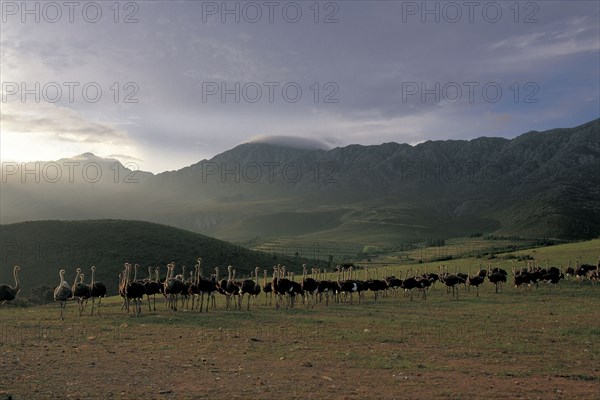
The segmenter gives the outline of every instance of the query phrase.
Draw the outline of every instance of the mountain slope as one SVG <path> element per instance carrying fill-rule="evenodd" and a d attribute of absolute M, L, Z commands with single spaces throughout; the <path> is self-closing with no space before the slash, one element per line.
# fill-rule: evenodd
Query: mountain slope
<path fill-rule="evenodd" d="M 20 276 L 25 294 L 30 288 L 43 284 L 58 284 L 58 272 L 61 267 L 67 270 L 67 279 L 73 279 L 75 267 L 81 267 L 85 275 L 89 273 L 89 268 L 95 264 L 97 268 L 97 279 L 105 282 L 112 293 L 116 293 L 118 278 L 125 262 L 137 263 L 144 267 L 140 270 L 141 278 L 147 278 L 147 268 L 159 266 L 164 277 L 166 264 L 172 261 L 176 263 L 178 274 L 184 264 L 190 272 L 199 256 L 203 259 L 204 274 L 214 273 L 214 267 L 220 266 L 222 271 L 228 265 L 234 266 L 239 276 L 248 275 L 257 265 L 270 271 L 274 264 L 281 263 L 296 271 L 305 260 L 295 257 L 252 251 L 240 246 L 176 228 L 146 222 L 115 220 L 90 220 L 86 221 L 47 221 L 25 222 L 0 226 L 1 265 L 0 272 L 0 283 L 12 281 L 12 265 L 22 266 Z"/>
<path fill-rule="evenodd" d="M 533 237 L 588 238 L 600 235 L 600 119 L 573 128 L 527 133 L 512 139 L 482 137 L 472 140 L 428 141 L 415 146 L 393 143 L 371 146 L 351 145 L 330 150 L 289 148 L 265 143 L 247 143 L 183 169 L 154 175 L 147 173 L 134 173 L 135 182 L 124 182 L 124 177 L 133 173 L 119 165 L 110 165 L 103 171 L 101 184 L 81 180 L 72 183 L 20 182 L 16 175 L 3 184 L 0 207 L 3 222 L 44 219 L 118 218 L 144 220 L 171 225 L 229 240 L 295 240 L 299 243 L 331 241 L 352 243 L 357 248 L 370 244 L 395 246 L 400 243 L 420 241 L 426 238 L 461 236 L 474 232 L 516 234 Z"/>

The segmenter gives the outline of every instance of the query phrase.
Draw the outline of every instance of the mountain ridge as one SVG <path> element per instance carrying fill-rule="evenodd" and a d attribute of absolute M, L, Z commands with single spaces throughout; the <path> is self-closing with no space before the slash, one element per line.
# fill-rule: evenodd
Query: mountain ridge
<path fill-rule="evenodd" d="M 351 145 L 329 149 L 299 149 L 264 143 L 244 143 L 211 158 L 177 170 L 155 174 L 141 172 L 135 173 L 121 165 L 117 182 L 114 168 L 102 175 L 105 180 L 96 186 L 86 182 L 58 185 L 14 182 L 4 183 L 2 194 L 2 223 L 31 219 L 66 219 L 111 218 L 134 219 L 166 224 L 228 240 L 249 240 L 258 236 L 272 241 L 292 237 L 296 240 L 328 239 L 333 235 L 336 240 L 354 242 L 358 248 L 361 243 L 383 241 L 389 244 L 421 240 L 425 238 L 458 236 L 476 232 L 525 235 L 534 237 L 587 238 L 600 235 L 600 128 L 600 118 L 573 128 L 558 128 L 543 132 L 531 131 L 511 139 L 484 136 L 469 140 L 428 141 L 414 145 L 391 142 L 379 145 Z M 325 225 L 317 223 L 330 211 L 336 211 Z M 128 173 L 134 175 L 135 183 L 122 182 Z M 426 225 L 432 229 L 407 228 Z M 302 221 L 302 229 L 295 228 Z"/>

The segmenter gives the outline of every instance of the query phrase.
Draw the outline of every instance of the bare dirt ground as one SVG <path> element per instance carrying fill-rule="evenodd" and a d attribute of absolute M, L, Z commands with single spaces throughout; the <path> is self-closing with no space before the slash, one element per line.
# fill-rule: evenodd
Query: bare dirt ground
<path fill-rule="evenodd" d="M 14 399 L 248 399 L 278 398 L 289 399 L 413 399 L 433 398 L 456 399 L 600 399 L 600 330 L 592 319 L 599 316 L 594 304 L 574 316 L 570 308 L 556 309 L 542 296 L 533 299 L 531 305 L 510 304 L 514 299 L 507 296 L 493 298 L 488 302 L 451 302 L 438 292 L 439 300 L 415 301 L 388 299 L 376 304 L 371 300 L 361 305 L 342 304 L 326 308 L 322 304 L 311 310 L 274 310 L 269 307 L 260 307 L 249 312 L 216 310 L 207 314 L 185 311 L 172 315 L 164 310 L 144 314 L 138 318 L 122 313 L 116 301 L 105 310 L 105 317 L 75 316 L 73 304 L 65 322 L 56 321 L 57 310 L 51 305 L 24 311 L 13 307 L 0 310 L 3 322 L 0 333 L 0 399 L 10 395 Z M 506 303 L 502 313 L 495 315 L 493 301 Z M 528 309 L 544 310 L 545 316 L 529 316 Z M 486 318 L 476 316 L 485 311 L 491 312 Z"/>

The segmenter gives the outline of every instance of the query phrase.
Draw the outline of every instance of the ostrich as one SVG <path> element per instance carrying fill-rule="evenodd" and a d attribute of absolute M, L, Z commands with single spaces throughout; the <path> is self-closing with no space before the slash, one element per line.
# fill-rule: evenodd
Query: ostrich
<path fill-rule="evenodd" d="M 136 280 L 137 276 L 138 263 L 134 265 L 134 277 L 133 281 L 129 281 L 129 267 L 125 275 L 126 282 L 125 283 L 125 292 L 127 301 L 133 300 L 136 307 L 136 317 L 141 314 L 141 304 L 143 297 L 145 293 L 145 287 L 143 283 Z"/>
<path fill-rule="evenodd" d="M 248 312 L 250 308 L 250 301 L 251 297 L 256 296 L 260 293 L 260 286 L 258 283 L 258 272 L 260 268 L 256 266 L 254 273 L 255 274 L 251 276 L 256 278 L 256 282 L 252 279 L 248 279 L 244 280 L 240 286 L 240 298 L 239 302 L 240 306 L 237 308 L 240 308 L 243 301 L 243 296 L 248 293 L 247 308 Z"/>
<path fill-rule="evenodd" d="M 349 267 L 347 270 L 350 276 L 350 279 L 342 280 L 341 277 L 341 272 L 342 268 L 338 266 L 338 285 L 340 293 L 349 294 L 350 296 L 350 304 L 353 304 L 353 293 L 358 292 L 363 288 L 359 288 L 360 283 L 357 281 L 352 279 L 352 267 Z M 358 300 L 360 305 L 361 301 L 361 297 L 359 292 Z"/>
<path fill-rule="evenodd" d="M 258 274 L 260 269 L 261 268 L 257 267 L 255 269 L 255 278 L 256 280 L 255 285 L 253 289 L 250 293 L 251 296 L 256 300 L 261 291 L 261 287 L 259 283 L 259 281 Z"/>
<path fill-rule="evenodd" d="M 571 265 L 571 259 L 569 259 L 569 263 L 565 273 L 566 277 L 571 278 L 575 275 L 575 270 Z"/>
<path fill-rule="evenodd" d="M 417 268 L 417 272 L 415 277 L 418 283 L 418 287 L 419 293 L 423 298 L 425 301 L 426 299 L 427 290 L 432 286 L 432 281 L 423 274 L 424 275 L 420 275 L 419 270 Z"/>
<path fill-rule="evenodd" d="M 199 269 L 201 260 L 199 258 L 197 263 L 194 267 L 194 271 L 191 275 L 191 280 L 189 286 L 187 287 L 187 291 L 188 295 L 192 297 L 192 312 L 196 306 L 196 298 L 198 298 L 198 305 L 199 303 L 199 297 L 200 293 L 199 286 Z"/>
<path fill-rule="evenodd" d="M 402 287 L 403 280 L 392 275 L 391 276 L 387 276 L 387 270 L 388 269 L 384 268 L 384 279 L 387 283 L 388 287 L 392 289 L 394 293 L 394 298 L 397 298 L 398 293 L 398 289 Z M 399 273 L 402 274 L 402 272 Z"/>
<path fill-rule="evenodd" d="M 384 292 L 389 288 L 388 283 L 384 280 L 378 280 L 378 272 L 375 268 L 375 279 L 371 280 L 369 275 L 369 271 L 367 267 L 365 267 L 366 283 L 367 289 L 371 290 L 374 294 L 374 299 L 376 303 L 379 297 L 379 292 Z"/>
<path fill-rule="evenodd" d="M 422 287 L 421 286 L 415 277 L 409 277 L 409 275 L 408 270 L 406 276 L 406 277 L 400 286 L 404 289 L 405 293 L 405 298 L 408 291 L 409 294 L 410 292 L 410 299 L 412 302 L 413 298 L 413 289 L 418 288 Z M 410 271 L 412 272 L 412 268 Z"/>
<path fill-rule="evenodd" d="M 515 286 L 515 288 L 519 288 L 524 285 L 526 285 L 526 287 L 531 287 L 532 276 L 531 275 L 525 268 L 521 270 L 517 271 L 515 267 L 512 268 L 513 276 L 513 282 Z"/>
<path fill-rule="evenodd" d="M 314 303 L 314 294 L 316 293 L 319 286 L 319 282 L 313 278 L 307 277 L 307 272 L 305 263 L 303 266 L 303 278 L 301 286 L 303 291 L 304 291 L 305 295 L 306 304 L 307 308 L 310 307 L 309 294 Z M 314 273 L 314 268 L 312 272 Z"/>
<path fill-rule="evenodd" d="M 458 266 L 456 266 L 455 275 L 462 279 L 464 282 L 462 283 L 466 283 L 467 279 L 469 276 L 469 274 L 465 274 L 460 272 L 458 272 Z"/>
<path fill-rule="evenodd" d="M 118 287 L 119 295 L 122 297 L 123 301 L 121 308 L 121 310 L 127 310 L 128 313 L 129 311 L 129 302 L 127 298 L 126 289 L 127 279 L 126 277 L 128 272 L 130 268 L 130 264 L 125 262 L 123 271 L 119 274 L 118 273 L 119 281 L 119 289 Z"/>
<path fill-rule="evenodd" d="M 228 279 L 224 279 L 220 280 L 220 269 L 219 267 L 215 267 L 215 278 L 218 292 L 226 297 L 226 309 L 229 309 L 230 296 L 226 289 L 228 281 Z"/>
<path fill-rule="evenodd" d="M 274 269 L 272 285 L 274 293 L 278 295 L 277 296 L 275 308 L 278 309 L 283 298 L 286 296 L 286 309 L 288 306 L 293 309 L 296 292 L 295 284 L 293 286 L 293 282 L 285 277 L 285 266 L 281 267 L 278 264 Z"/>
<path fill-rule="evenodd" d="M 479 297 L 479 292 L 478 287 L 483 283 L 485 278 L 479 275 L 479 274 L 472 276 L 470 275 L 471 269 L 469 266 L 469 270 L 467 276 L 466 283 L 470 286 L 475 286 L 476 288 L 476 296 Z"/>
<path fill-rule="evenodd" d="M 81 273 L 81 268 L 76 268 L 76 275 L 75 280 L 72 287 L 72 297 L 77 298 L 79 314 L 81 317 L 84 307 L 84 299 L 86 302 L 90 295 L 90 290 L 88 286 L 83 281 L 83 277 Z M 80 281 L 80 277 L 82 278 Z"/>
<path fill-rule="evenodd" d="M 267 303 L 267 299 L 270 306 L 271 304 L 272 306 L 272 296 L 273 292 L 272 287 L 272 282 L 267 282 L 267 273 L 268 273 L 266 269 L 264 269 L 263 274 L 263 290 L 265 294 L 265 302 L 264 304 L 266 307 Z"/>
<path fill-rule="evenodd" d="M 334 293 L 338 288 L 337 283 L 327 279 L 327 273 L 326 269 L 321 273 L 319 270 L 319 275 L 323 275 L 319 277 L 319 285 L 317 291 L 319 295 L 319 301 L 322 301 L 322 295 L 325 294 L 326 306 L 330 305 L 329 304 L 329 297 L 330 293 Z"/>
<path fill-rule="evenodd" d="M 435 281 L 436 283 L 439 279 L 439 275 L 434 273 L 429 273 L 427 272 L 427 268 L 425 268 L 425 272 L 423 275 L 424 278 L 428 279 L 431 283 L 432 288 L 435 288 Z"/>
<path fill-rule="evenodd" d="M 97 314 L 100 315 L 100 309 L 101 299 L 106 296 L 106 291 L 107 293 L 106 287 L 103 283 L 95 280 L 95 273 L 96 267 L 92 265 L 91 270 L 91 282 L 89 286 L 90 296 L 92 299 L 91 316 L 94 313 L 95 299 L 98 298 Z"/>
<path fill-rule="evenodd" d="M 150 295 L 154 296 L 153 297 L 153 310 L 156 312 L 156 295 L 162 292 L 163 287 L 159 281 L 160 277 L 159 267 L 156 267 L 155 270 L 156 277 L 154 280 L 152 277 L 152 268 L 150 267 L 148 268 L 149 278 L 144 284 L 148 301 L 149 311 L 152 311 L 150 304 Z"/>
<path fill-rule="evenodd" d="M 13 273 L 15 284 L 14 288 L 9 285 L 5 284 L 0 284 L 0 305 L 4 304 L 5 302 L 9 302 L 15 299 L 16 295 L 20 290 L 20 283 L 18 279 L 18 272 L 21 268 L 18 266 L 14 266 Z"/>
<path fill-rule="evenodd" d="M 61 280 L 59 285 L 55 288 L 54 293 L 54 300 L 60 303 L 61 314 L 60 318 L 62 322 L 64 319 L 63 313 L 66 306 L 67 302 L 72 296 L 72 291 L 65 279 L 64 278 L 65 272 L 64 268 L 59 271 L 59 275 Z"/>
<path fill-rule="evenodd" d="M 456 297 L 458 300 L 458 288 L 456 288 L 456 285 L 465 283 L 465 280 L 456 275 L 451 275 L 446 272 L 443 276 L 443 282 L 447 287 L 448 289 L 452 288 L 452 296 L 453 298 L 456 293 Z"/>
<path fill-rule="evenodd" d="M 177 277 L 173 277 L 175 265 L 172 261 L 168 266 L 168 270 L 164 285 L 164 293 L 167 297 L 169 306 L 172 311 L 177 311 L 177 298 L 178 294 L 182 293 L 185 286 L 182 280 Z"/>
<path fill-rule="evenodd" d="M 493 270 L 491 270 L 491 264 L 488 268 L 488 279 L 491 283 L 495 284 L 495 292 L 498 293 L 503 283 L 506 283 L 507 280 L 505 271 L 501 269 L 496 268 Z"/>
<path fill-rule="evenodd" d="M 241 308 L 240 284 L 235 280 L 235 276 L 236 270 L 230 265 L 228 268 L 228 279 L 225 291 L 231 296 L 237 296 L 238 300 L 234 302 L 234 307 L 237 303 L 237 309 L 240 310 Z M 228 308 L 231 306 L 228 304 Z"/>
<path fill-rule="evenodd" d="M 185 306 L 185 309 L 189 309 L 189 289 L 194 279 L 194 272 L 190 272 L 190 278 L 187 279 L 185 278 L 186 274 L 186 266 L 182 266 L 182 270 L 183 270 L 181 281 L 182 281 L 184 286 L 182 287 L 181 292 L 181 304 L 182 310 Z"/>
<path fill-rule="evenodd" d="M 294 308 L 295 300 L 297 295 L 304 296 L 304 292 L 300 283 L 296 282 L 295 282 L 294 278 L 295 276 L 293 272 L 288 273 L 288 274 L 290 278 L 290 286 L 287 292 L 287 295 L 289 299 L 290 308 Z M 284 274 L 285 276 L 285 265 L 283 268 Z"/>
<path fill-rule="evenodd" d="M 204 295 L 207 294 L 206 312 L 208 312 L 209 305 L 212 299 L 213 307 L 214 308 L 215 299 L 214 294 L 218 290 L 216 280 L 210 279 L 204 279 L 202 276 L 202 267 L 199 263 L 198 280 L 198 287 L 200 294 L 200 311 L 202 311 L 204 300 Z M 201 261 L 201 259 L 198 260 Z"/>

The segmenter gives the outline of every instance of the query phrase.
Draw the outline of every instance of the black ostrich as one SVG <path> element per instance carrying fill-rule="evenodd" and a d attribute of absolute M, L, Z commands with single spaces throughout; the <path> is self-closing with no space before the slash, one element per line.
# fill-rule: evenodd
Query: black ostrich
<path fill-rule="evenodd" d="M 433 273 L 429 273 L 427 272 L 427 268 L 425 268 L 425 272 L 423 275 L 423 277 L 427 279 L 431 282 L 431 285 L 434 289 L 435 287 L 435 283 L 441 279 L 438 278 L 440 278 L 438 274 Z"/>
<path fill-rule="evenodd" d="M 280 308 L 280 304 L 285 298 L 286 304 L 286 308 L 293 308 L 295 303 L 295 296 L 302 293 L 301 285 L 285 277 L 286 275 L 286 267 L 284 266 L 280 268 L 278 264 L 274 269 L 273 279 L 272 284 L 274 292 L 278 296 L 276 300 L 276 309 Z"/>
<path fill-rule="evenodd" d="M 570 258 L 568 266 L 565 272 L 565 274 L 567 278 L 571 278 L 575 276 L 575 270 L 571 265 L 571 260 Z"/>
<path fill-rule="evenodd" d="M 323 294 L 325 295 L 326 305 L 327 307 L 329 304 L 329 298 L 330 294 L 334 294 L 338 290 L 338 286 L 336 282 L 330 280 L 324 279 L 323 276 L 326 278 L 327 276 L 327 272 L 325 269 L 322 276 L 319 277 L 319 285 L 317 289 L 318 297 L 321 302 Z M 320 271 L 318 275 L 321 275 Z"/>
<path fill-rule="evenodd" d="M 359 305 L 361 302 L 361 296 L 360 292 L 362 292 L 362 282 L 352 279 L 352 268 L 351 266 L 344 272 L 348 272 L 348 279 L 342 279 L 341 275 L 343 267 L 337 267 L 338 273 L 338 282 L 339 292 L 345 295 L 349 295 L 350 299 L 350 304 L 353 304 L 353 294 L 358 292 L 358 299 Z"/>
<path fill-rule="evenodd" d="M 268 300 L 268 305 L 272 305 L 272 296 L 273 294 L 272 283 L 271 281 L 267 282 L 267 275 L 268 273 L 266 269 L 264 269 L 263 274 L 263 290 L 265 294 L 265 301 L 264 305 L 266 306 Z"/>
<path fill-rule="evenodd" d="M 427 278 L 424 273 L 424 275 L 419 275 L 419 271 L 417 269 L 417 274 L 415 277 L 417 280 L 419 286 L 417 287 L 419 291 L 419 294 L 422 295 L 423 299 L 426 300 L 427 289 L 428 291 L 429 287 L 431 287 L 433 283 L 431 279 Z"/>
<path fill-rule="evenodd" d="M 90 296 L 90 290 L 88 286 L 83 281 L 81 272 L 81 268 L 76 268 L 76 275 L 75 280 L 72 287 L 72 297 L 77 298 L 79 316 L 81 316 L 84 308 L 84 303 Z"/>
<path fill-rule="evenodd" d="M 176 277 L 172 276 L 174 275 L 175 263 L 171 262 L 167 267 L 168 269 L 167 276 L 164 283 L 164 290 L 163 292 L 166 297 L 168 306 L 172 311 L 177 311 L 177 303 L 178 295 L 181 294 L 185 286 L 185 285 L 181 279 L 179 279 L 180 276 Z"/>
<path fill-rule="evenodd" d="M 163 286 L 160 282 L 160 272 L 159 267 L 155 267 L 155 279 L 152 278 L 152 268 L 150 267 L 148 268 L 149 276 L 148 280 L 144 282 L 145 289 L 148 302 L 149 311 L 153 311 L 150 304 L 150 296 L 153 296 L 153 310 L 156 311 L 156 294 L 160 294 L 163 290 Z"/>
<path fill-rule="evenodd" d="M 126 278 L 125 290 L 127 301 L 133 300 L 136 309 L 135 312 L 136 317 L 141 314 L 141 303 L 146 292 L 143 282 L 137 280 L 137 270 L 138 264 L 135 264 L 134 269 L 134 277 L 133 281 L 129 281 L 130 272 L 128 268 L 127 272 L 125 276 Z"/>
<path fill-rule="evenodd" d="M 252 279 L 247 279 L 242 282 L 239 288 L 240 297 L 239 298 L 239 304 L 238 308 L 241 308 L 241 304 L 243 300 L 244 295 L 248 294 L 247 301 L 247 311 L 251 310 L 250 309 L 250 303 L 251 297 L 258 295 L 260 292 L 260 286 L 258 283 L 258 275 L 259 267 L 256 267 L 254 272 L 251 276 L 252 278 L 256 278 L 256 282 Z"/>
<path fill-rule="evenodd" d="M 254 288 L 250 293 L 251 296 L 256 300 L 261 292 L 261 287 L 259 283 L 259 281 L 258 274 L 260 269 L 261 268 L 257 267 L 255 269 L 255 279 L 256 279 Z"/>
<path fill-rule="evenodd" d="M 187 286 L 188 291 L 188 295 L 192 298 L 192 310 L 194 310 L 199 304 L 200 291 L 199 287 L 199 283 L 200 265 L 201 259 L 198 259 L 198 263 L 194 267 L 194 271 L 191 275 L 191 281 L 188 287 Z M 196 305 L 196 300 L 198 297 L 198 302 Z"/>
<path fill-rule="evenodd" d="M 245 294 L 249 295 L 248 296 L 248 303 L 246 307 L 246 310 L 250 311 L 250 298 L 255 298 L 259 295 L 261 291 L 260 286 L 258 282 L 258 271 L 261 269 L 257 266 L 254 270 L 254 275 L 252 275 L 256 281 L 252 279 L 246 279 L 242 284 L 240 288 L 240 305 L 243 300 Z"/>
<path fill-rule="evenodd" d="M 319 286 L 319 282 L 315 279 L 311 277 L 307 277 L 307 271 L 306 266 L 307 265 L 303 264 L 303 278 L 301 286 L 302 290 L 304 293 L 304 298 L 306 302 L 306 306 L 307 308 L 311 306 L 311 299 L 314 306 L 314 296 L 317 292 Z M 313 268 L 312 273 L 314 276 L 315 271 Z M 309 298 L 310 295 L 310 300 Z"/>
<path fill-rule="evenodd" d="M 291 287 L 291 281 L 285 278 L 280 277 L 282 273 L 279 265 L 273 267 L 273 271 L 272 284 L 273 293 L 277 296 L 275 302 L 275 308 L 278 309 L 281 305 L 282 299 L 286 296 L 288 291 Z"/>
<path fill-rule="evenodd" d="M 182 267 L 182 274 L 176 276 L 176 278 L 180 280 L 183 284 L 179 293 L 181 297 L 181 304 L 182 310 L 184 307 L 188 309 L 189 303 L 189 288 L 192 279 L 186 279 L 186 272 L 187 268 L 184 264 Z M 192 278 L 194 273 L 191 273 Z"/>
<path fill-rule="evenodd" d="M 379 297 L 380 292 L 384 293 L 388 288 L 388 283 L 384 280 L 379 280 L 378 277 L 377 269 L 375 269 L 376 273 L 375 279 L 371 280 L 369 274 L 368 268 L 365 266 L 366 281 L 365 282 L 367 289 L 372 291 L 374 294 L 374 301 L 377 302 Z"/>
<path fill-rule="evenodd" d="M 398 292 L 398 291 L 402 286 L 403 281 L 401 278 L 403 277 L 398 278 L 393 275 L 389 276 L 387 276 L 387 269 L 384 268 L 384 279 L 387 283 L 388 287 L 392 289 L 394 293 L 394 298 L 397 298 Z M 402 272 L 399 273 L 402 274 Z"/>
<path fill-rule="evenodd" d="M 507 276 L 506 271 L 496 268 L 493 270 L 491 270 L 491 265 L 488 270 L 488 280 L 495 285 L 495 292 L 497 293 L 502 290 L 501 289 L 503 283 L 506 283 L 507 279 Z"/>
<path fill-rule="evenodd" d="M 407 274 L 401 285 L 401 288 L 404 289 L 405 297 L 406 297 L 409 293 L 411 302 L 413 299 L 413 290 L 416 288 L 420 288 L 420 285 L 421 286 L 417 280 L 414 276 L 409 276 L 409 274 L 407 270 Z"/>
<path fill-rule="evenodd" d="M 486 278 L 478 274 L 473 276 L 470 275 L 470 268 L 469 266 L 469 271 L 467 275 L 467 279 L 466 282 L 469 287 L 471 286 L 475 286 L 476 288 L 476 297 L 479 297 L 479 285 L 481 285 L 484 281 L 485 279 Z"/>
<path fill-rule="evenodd" d="M 441 279 L 446 286 L 447 286 L 448 290 L 452 289 L 452 297 L 456 296 L 457 300 L 458 298 L 458 289 L 456 286 L 460 284 L 465 284 L 466 282 L 465 280 L 458 276 L 454 274 L 448 274 L 447 271 L 444 275 L 443 273 L 443 279 Z"/>
<path fill-rule="evenodd" d="M 230 308 L 229 307 L 229 294 L 226 290 L 228 279 L 222 278 L 224 279 L 220 280 L 220 269 L 219 267 L 215 267 L 215 279 L 218 293 L 226 297 L 226 309 Z"/>
<path fill-rule="evenodd" d="M 514 267 L 512 268 L 513 278 L 513 283 L 517 289 L 525 285 L 527 289 L 527 287 L 531 288 L 532 278 L 532 274 L 525 268 L 518 270 Z"/>
<path fill-rule="evenodd" d="M 7 284 L 0 284 L 0 306 L 6 302 L 9 302 L 15 299 L 16 295 L 20 292 L 20 283 L 18 279 L 18 272 L 21 268 L 18 266 L 14 266 L 13 270 L 13 274 L 15 283 L 14 288 Z"/>
<path fill-rule="evenodd" d="M 89 286 L 90 296 L 92 300 L 91 314 L 92 316 L 94 312 L 95 302 L 96 297 L 98 300 L 97 315 L 100 315 L 100 309 L 101 299 L 105 297 L 107 290 L 105 285 L 101 282 L 95 280 L 95 273 L 96 267 L 92 265 L 91 270 L 91 282 Z"/>
<path fill-rule="evenodd" d="M 547 273 L 542 276 L 542 280 L 546 282 L 549 286 L 549 287 L 554 286 L 555 286 L 559 283 L 561 279 L 564 279 L 564 275 L 561 270 L 555 267 L 553 267 Z"/>
<path fill-rule="evenodd" d="M 291 283 L 291 288 L 288 292 L 288 296 L 290 297 L 290 307 L 293 308 L 295 303 L 295 300 L 296 296 L 300 296 L 304 299 L 305 293 L 302 287 L 302 284 L 295 281 L 295 274 L 291 272 L 290 271 Z"/>
<path fill-rule="evenodd" d="M 234 301 L 234 306 L 239 310 L 241 306 L 239 298 L 240 292 L 240 284 L 235 281 L 235 271 L 230 264 L 228 267 L 228 278 L 225 290 L 229 295 L 227 299 L 228 299 L 227 309 L 229 309 L 231 305 L 230 302 L 231 296 L 238 296 L 238 301 Z"/>
<path fill-rule="evenodd" d="M 60 318 L 62 322 L 64 319 L 64 310 L 66 307 L 67 302 L 72 296 L 72 291 L 70 287 L 64 278 L 65 271 L 66 270 L 62 269 L 58 272 L 61 280 L 59 284 L 54 291 L 54 301 L 59 302 L 60 306 L 61 314 Z"/>
<path fill-rule="evenodd" d="M 457 265 L 455 275 L 462 279 L 466 284 L 466 281 L 469 276 L 469 274 L 465 274 L 465 273 L 458 272 L 458 267 Z"/>
<path fill-rule="evenodd" d="M 208 312 L 209 305 L 212 299 L 213 308 L 215 305 L 215 292 L 218 291 L 217 282 L 211 276 L 211 279 L 204 279 L 202 275 L 202 266 L 203 265 L 199 264 L 198 281 L 198 289 L 200 293 L 200 309 L 201 313 L 204 303 L 204 298 L 205 294 L 207 295 L 206 312 Z M 201 259 L 198 260 L 201 261 Z"/>

